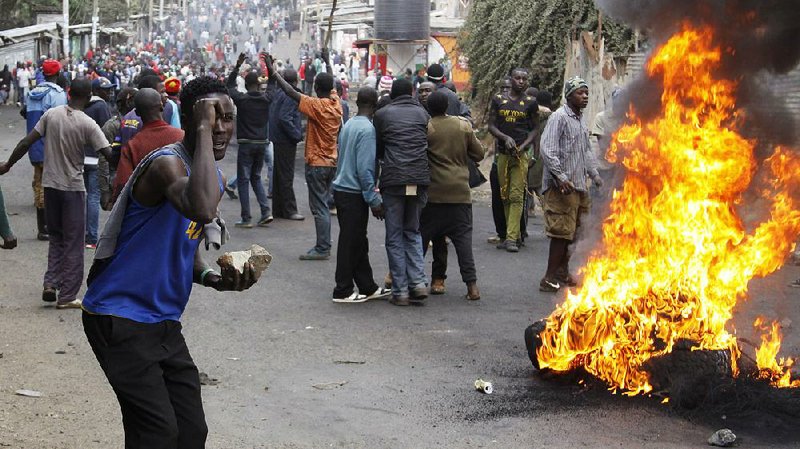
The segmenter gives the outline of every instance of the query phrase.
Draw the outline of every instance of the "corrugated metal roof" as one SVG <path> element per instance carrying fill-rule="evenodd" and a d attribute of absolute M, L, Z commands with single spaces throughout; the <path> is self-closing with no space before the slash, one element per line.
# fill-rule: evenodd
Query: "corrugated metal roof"
<path fill-rule="evenodd" d="M 60 26 L 57 22 L 50 23 L 46 23 L 33 25 L 30 26 L 0 31 L 0 38 L 5 42 L 17 42 L 26 38 L 36 37 L 38 35 L 42 33 L 50 33 L 57 32 Z"/>
<path fill-rule="evenodd" d="M 787 74 L 781 75 L 774 75 L 765 81 L 769 90 L 779 98 L 785 99 L 787 108 L 798 121 L 800 121 L 800 65 Z"/>
<path fill-rule="evenodd" d="M 800 129 L 800 66 L 797 66 L 788 73 L 779 75 L 769 74 L 764 74 L 760 76 L 761 85 L 778 98 L 784 100 L 786 108 L 782 110 L 777 108 L 772 104 L 764 103 L 763 108 L 756 106 L 759 112 L 769 116 L 787 111 L 791 114 Z M 626 79 L 630 80 L 636 77 L 642 72 L 647 57 L 647 53 L 633 53 L 628 56 L 626 71 Z"/>

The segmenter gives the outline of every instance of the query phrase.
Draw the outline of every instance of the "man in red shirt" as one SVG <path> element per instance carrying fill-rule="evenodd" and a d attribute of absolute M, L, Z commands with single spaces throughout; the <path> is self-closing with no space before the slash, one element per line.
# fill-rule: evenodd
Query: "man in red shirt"
<path fill-rule="evenodd" d="M 161 95 L 158 91 L 150 88 L 144 88 L 139 90 L 134 98 L 136 113 L 141 117 L 143 125 L 140 131 L 122 147 L 114 185 L 114 202 L 116 200 L 138 163 L 154 150 L 182 140 L 184 136 L 184 131 L 169 125 L 162 119 L 163 105 Z"/>

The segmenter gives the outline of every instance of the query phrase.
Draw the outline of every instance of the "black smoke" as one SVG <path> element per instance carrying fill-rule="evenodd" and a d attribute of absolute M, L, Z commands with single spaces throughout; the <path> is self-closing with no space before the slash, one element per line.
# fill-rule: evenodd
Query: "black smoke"
<path fill-rule="evenodd" d="M 598 8 L 617 20 L 643 31 L 652 40 L 655 47 L 679 30 L 685 21 L 697 25 L 710 25 L 715 31 L 716 42 L 723 50 L 723 58 L 719 76 L 740 82 L 737 92 L 737 108 L 746 111 L 742 132 L 745 137 L 753 137 L 772 144 L 793 145 L 797 143 L 796 127 L 800 118 L 792 116 L 786 105 L 780 77 L 796 67 L 800 61 L 800 0 L 595 0 Z M 642 77 L 628 89 L 628 99 L 644 119 L 659 111 L 661 88 L 659 81 Z M 760 155 L 766 155 L 761 148 Z"/>

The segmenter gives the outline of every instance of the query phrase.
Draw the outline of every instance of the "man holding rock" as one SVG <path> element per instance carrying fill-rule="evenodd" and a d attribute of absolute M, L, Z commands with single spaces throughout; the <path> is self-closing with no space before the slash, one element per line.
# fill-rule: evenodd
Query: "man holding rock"
<path fill-rule="evenodd" d="M 193 282 L 220 291 L 243 291 L 255 283 L 259 275 L 248 262 L 239 270 L 224 263 L 221 274 L 210 268 L 197 251 L 202 239 L 212 244 L 218 205 L 226 183 L 215 163 L 224 157 L 234 126 L 234 106 L 224 83 L 209 77 L 201 77 L 188 82 L 181 94 L 181 111 L 185 134 L 183 141 L 157 149 L 140 163 L 125 186 L 103 232 L 87 282 L 88 290 L 84 299 L 83 325 L 88 340 L 119 401 L 122 413 L 126 448 L 173 449 L 199 449 L 205 447 L 207 431 L 201 398 L 199 374 L 182 336 L 180 319 L 190 297 Z"/>

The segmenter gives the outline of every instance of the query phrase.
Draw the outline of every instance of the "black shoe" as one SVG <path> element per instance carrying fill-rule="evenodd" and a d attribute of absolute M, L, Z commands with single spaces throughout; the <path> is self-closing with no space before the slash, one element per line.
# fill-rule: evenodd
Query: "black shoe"
<path fill-rule="evenodd" d="M 238 194 L 237 196 L 236 190 L 228 186 L 225 186 L 225 192 L 231 200 L 234 200 L 238 199 Z"/>
<path fill-rule="evenodd" d="M 57 290 L 55 288 L 51 287 L 45 287 L 42 293 L 42 300 L 46 302 L 56 302 L 58 298 Z"/>
<path fill-rule="evenodd" d="M 3 243 L 0 247 L 0 248 L 9 250 L 13 249 L 17 246 L 18 242 L 16 236 L 13 236 L 6 238 L 3 239 Z"/>
<path fill-rule="evenodd" d="M 557 292 L 561 287 L 560 283 L 556 280 L 553 279 L 543 278 L 540 282 L 539 290 L 543 292 L 551 292 L 549 293 Z"/>
<path fill-rule="evenodd" d="M 45 215 L 45 210 L 37 208 L 36 212 L 37 218 L 37 227 L 38 231 L 37 235 L 37 239 L 41 241 L 49 241 L 49 235 L 47 229 Z"/>
<path fill-rule="evenodd" d="M 265 227 L 271 223 L 273 220 L 274 222 L 274 217 L 271 215 L 267 215 L 269 216 L 263 217 L 258 221 L 257 226 L 261 227 Z"/>

